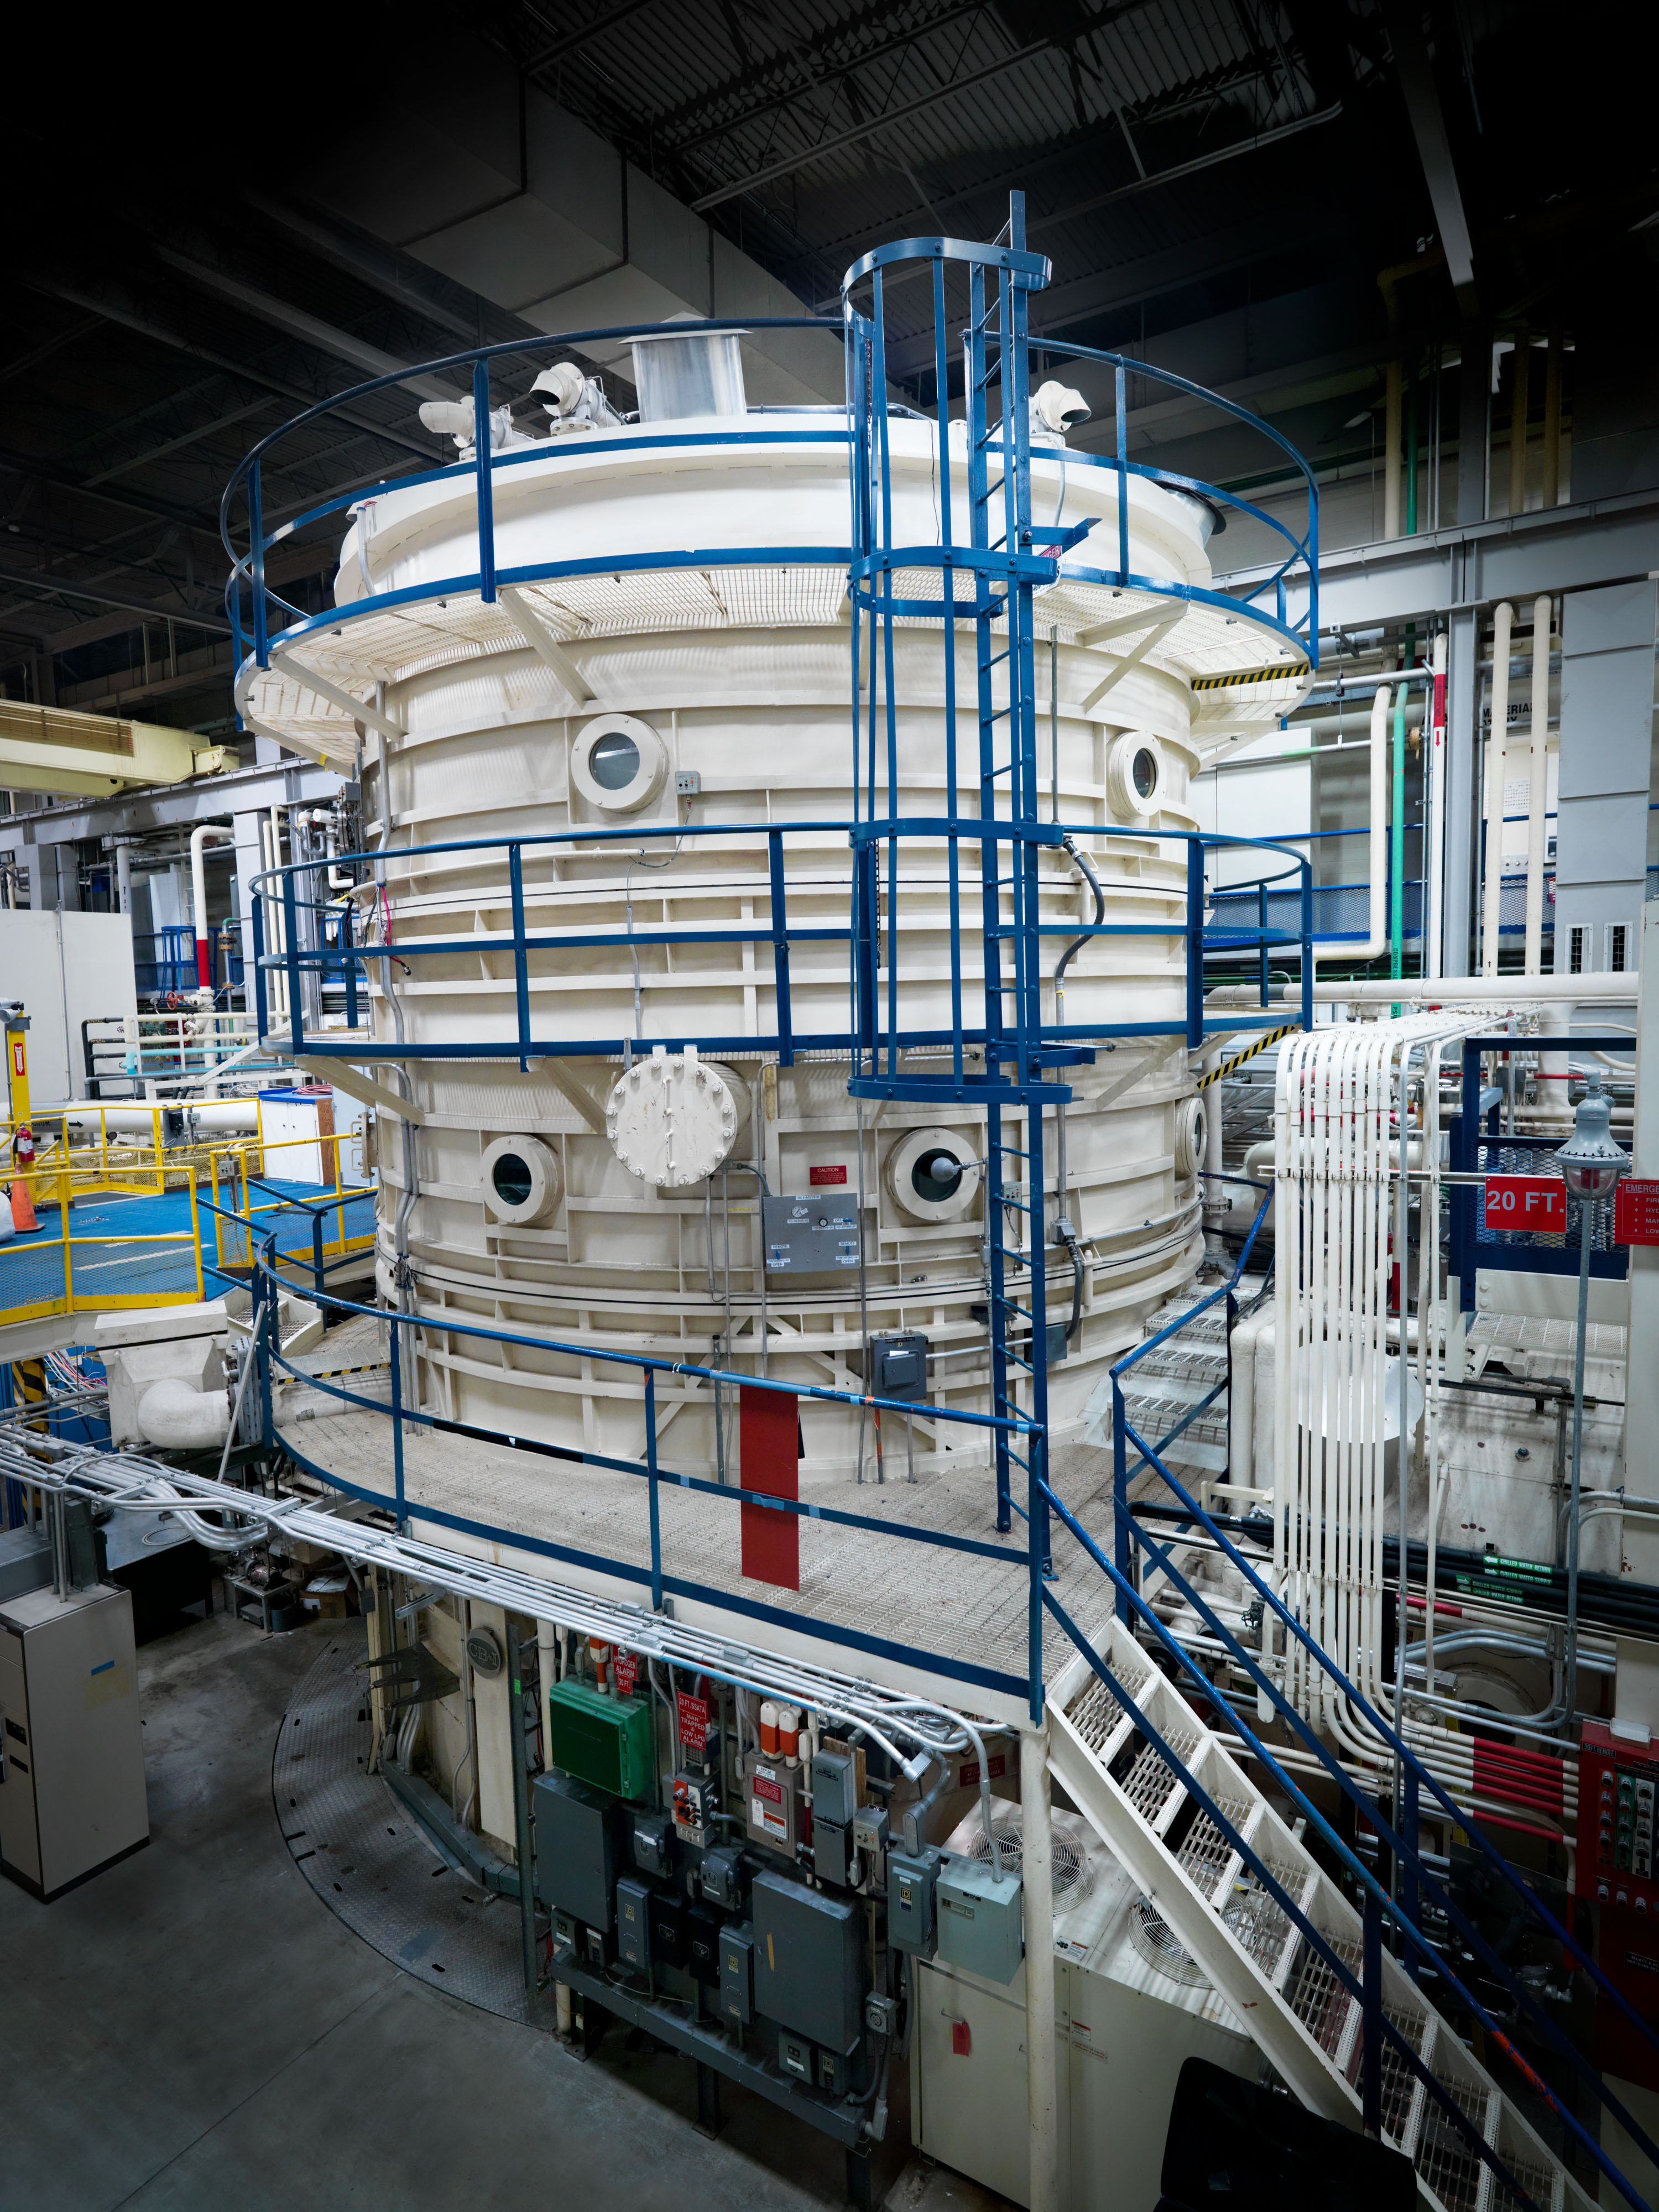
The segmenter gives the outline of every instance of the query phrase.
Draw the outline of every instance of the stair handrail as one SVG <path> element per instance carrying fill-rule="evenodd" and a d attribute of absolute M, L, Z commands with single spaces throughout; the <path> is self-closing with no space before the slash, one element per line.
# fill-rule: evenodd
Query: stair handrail
<path fill-rule="evenodd" d="M 1353 1976 L 1168 1743 L 1045 1585 L 1041 1597 L 1102 1681 L 1314 1948 L 1322 1960 L 1362 2006 L 1373 2045 L 1377 2036 L 1393 2045 L 1483 2160 L 1524 2205 L 1532 2199 L 1382 2012 L 1379 1988 L 1370 1991 Z M 1363 1887 L 1368 1916 L 1386 1914 L 1498 2042 L 1524 2069 L 1532 2085 L 1638 2212 L 1650 2212 L 1645 2202 L 1605 2156 L 1601 2147 L 1512 2047 L 1503 2030 L 1328 1822 L 1300 1787 L 1236 1713 L 1231 1723 L 1252 1754 L 1264 1765 Z M 1042 1485 L 1048 1505 L 1201 1691 L 1206 1703 L 1215 1703 L 1218 1693 L 1198 1664 L 1048 1486 Z M 1447 1899 L 1443 1906 L 1514 1994 L 1525 1999 L 1502 1962 Z M 1649 2156 L 1653 2154 L 1639 2127 L 1610 2094 L 1600 2088 L 1601 2098 Z M 1252 1667 L 1243 1647 L 1232 1649 L 1294 1725 L 1300 1720 L 1274 1686 Z M 1365 1813 L 1407 1860 L 1417 1858 L 1384 1825 L 1368 1800 Z M 1563 2049 L 1599 2087 L 1601 2077 L 1561 2038 Z M 1337 1778 L 1358 1802 L 1364 1795 L 1340 1772 Z M 1225 1644 L 1233 1641 L 1196 1601 Z M 1545 2015 L 1540 2018 L 1553 2039 L 1560 2034 Z"/>
<path fill-rule="evenodd" d="M 1601 2104 L 1612 2112 L 1644 2154 L 1659 2166 L 1659 2150 L 1613 2092 L 1606 2087 L 1604 2078 L 1540 2007 L 1455 1905 L 1412 1844 L 1407 1844 L 1382 1812 L 1380 1802 L 1363 1791 L 1303 1716 L 1284 1697 L 1279 1687 L 1214 1615 L 1160 1547 L 1133 1521 L 1120 1485 L 1116 1492 L 1120 1559 L 1127 1554 L 1127 1530 L 1158 1563 L 1236 1662 L 1279 1709 L 1294 1734 L 1306 1745 L 1416 1879 L 1427 1895 L 1476 1952 L 1542 2033 L 1546 2041 L 1593 2086 Z M 1114 1368 L 1114 1437 L 1131 1437 L 1146 1460 L 1160 1474 L 1176 1497 L 1314 1660 L 1342 1690 L 1421 1787 L 1424 1783 L 1449 1816 L 1464 1830 L 1507 1885 L 1517 1892 L 1547 1930 L 1591 1977 L 1598 1990 L 1607 1995 L 1650 2045 L 1659 2051 L 1659 2038 L 1508 1862 L 1480 1832 L 1475 1817 L 1458 1804 L 1392 1726 L 1376 1711 L 1261 1578 L 1253 1565 L 1128 1423 L 1121 1410 L 1121 1375 L 1141 1355 L 1139 1348 Z M 1421 1948 L 1422 1940 L 1399 1907 L 1390 1901 L 1389 1911 Z M 1118 1565 L 1107 1568 L 1121 1596 L 1128 1594 L 1128 1578 Z M 1429 1952 L 1437 1971 L 1457 1986 L 1439 1954 Z M 1231 1717 L 1241 1735 L 1255 1748 L 1255 1740 L 1235 1711 Z M 1105 1560 L 1090 1539 L 1079 1532 L 1079 1538 L 1103 1565 Z M 1338 1843 L 1342 1856 L 1357 1869 L 1360 1863 Z M 1329 1832 L 1322 1817 L 1313 1814 L 1322 1832 Z M 1577 2125 L 1547 2092 L 1576 2130 Z M 1288 1783 L 1299 1803 L 1303 1794 Z"/>

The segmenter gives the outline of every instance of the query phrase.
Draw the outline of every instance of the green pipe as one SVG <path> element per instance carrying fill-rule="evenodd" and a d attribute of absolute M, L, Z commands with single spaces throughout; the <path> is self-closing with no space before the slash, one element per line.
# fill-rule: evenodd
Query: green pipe
<path fill-rule="evenodd" d="M 1395 709 L 1391 815 L 1390 915 L 1389 942 L 1391 980 L 1403 976 L 1403 905 L 1405 841 L 1406 693 L 1404 685 L 1397 687 Z M 1408 668 L 1414 660 L 1414 626 L 1407 627 L 1401 666 Z"/>
<path fill-rule="evenodd" d="M 1414 360 L 1410 366 L 1406 390 L 1406 473 L 1405 535 L 1415 535 L 1418 529 L 1419 462 L 1417 393 L 1419 386 Z"/>

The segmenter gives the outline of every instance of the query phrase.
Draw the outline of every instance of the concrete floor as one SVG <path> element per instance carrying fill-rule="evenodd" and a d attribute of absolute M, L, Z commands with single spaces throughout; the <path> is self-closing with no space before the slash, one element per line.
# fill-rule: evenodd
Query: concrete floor
<path fill-rule="evenodd" d="M 693 2131 L 694 2076 L 680 2061 L 626 2048 L 620 2030 L 586 2066 L 544 2034 L 484 2014 L 415 1982 L 351 1934 L 309 1890 L 281 1841 L 269 1790 L 273 1741 L 291 1689 L 312 1662 L 326 1626 L 270 1639 L 222 1614 L 159 1638 L 139 1651 L 152 1837 L 149 1848 L 46 1907 L 0 1880 L 0 2211 L 284 2212 L 319 2202 L 383 2212 L 513 2201 L 547 2191 L 595 2212 L 816 2209 L 842 2202 L 842 2154 L 752 2097 L 729 2097 L 727 2126 L 712 2144 Z M 969 2184 L 906 2162 L 901 2143 L 881 2153 L 875 2184 L 906 2207 L 989 2204 Z"/>

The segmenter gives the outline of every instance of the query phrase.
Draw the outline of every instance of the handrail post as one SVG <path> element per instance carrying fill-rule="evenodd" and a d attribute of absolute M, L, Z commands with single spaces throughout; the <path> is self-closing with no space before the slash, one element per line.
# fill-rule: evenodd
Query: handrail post
<path fill-rule="evenodd" d="M 354 908 L 349 900 L 341 908 L 337 939 L 341 953 L 346 989 L 348 1028 L 355 1030 L 358 1021 L 357 976 L 355 954 L 352 948 L 352 930 Z"/>
<path fill-rule="evenodd" d="M 652 1606 L 654 1612 L 661 1613 L 663 1603 L 656 1415 L 653 1370 L 647 1369 L 645 1378 L 646 1447 L 647 1453 L 651 1562 Z"/>
<path fill-rule="evenodd" d="M 292 1052 L 296 1060 L 303 1050 L 303 1007 L 299 962 L 297 915 L 294 871 L 292 866 L 283 874 L 285 944 L 283 952 L 289 1010 Z"/>
<path fill-rule="evenodd" d="M 312 1237 L 313 1280 L 314 1287 L 319 1294 L 323 1291 L 325 1278 L 323 1245 L 323 1209 L 319 1206 L 312 1210 Z"/>
<path fill-rule="evenodd" d="M 1115 410 L 1119 569 L 1118 582 L 1121 588 L 1127 588 L 1129 576 L 1127 442 L 1127 371 L 1121 359 L 1115 367 Z"/>
<path fill-rule="evenodd" d="M 1401 1877 L 1401 1905 L 1407 1919 L 1415 1928 L 1420 1920 L 1419 1851 L 1421 1844 L 1419 1781 L 1415 1768 L 1407 1765 L 1402 1778 L 1401 1834 L 1407 1849 L 1399 1857 Z M 1420 1975 L 1420 1963 L 1414 1945 L 1404 1945 L 1403 1965 L 1414 1982 Z"/>
<path fill-rule="evenodd" d="M 406 1533 L 407 1526 L 404 1476 L 400 1357 L 401 1310 L 392 1309 L 389 1345 L 389 1368 L 393 1453 L 394 1486 L 397 1524 L 399 1533 Z"/>
<path fill-rule="evenodd" d="M 1115 1370 L 1111 1376 L 1113 1395 L 1114 1522 L 1114 1561 L 1126 1587 L 1132 1581 L 1133 1571 L 1128 1519 L 1126 1412 L 1121 1382 Z M 1115 1608 L 1118 1620 L 1127 1628 L 1133 1625 L 1129 1603 L 1123 1589 L 1120 1589 Z"/>
<path fill-rule="evenodd" d="M 780 1066 L 792 1066 L 794 1063 L 786 905 L 786 890 L 781 830 L 769 831 L 771 919 L 775 969 L 775 987 Z"/>
<path fill-rule="evenodd" d="M 1042 1648 L 1043 1579 L 1049 1544 L 1045 1486 L 1039 1471 L 1040 1455 L 1036 1449 L 1034 1431 L 1024 1431 L 1027 1446 L 1028 1669 L 1028 1710 L 1033 1727 L 1041 1725 L 1043 1717 L 1044 1694 Z"/>
<path fill-rule="evenodd" d="M 264 575 L 264 560 L 260 465 L 257 459 L 250 468 L 247 483 L 247 494 L 251 548 L 254 642 L 257 665 L 262 671 L 269 667 L 269 643 Z"/>
<path fill-rule="evenodd" d="M 1312 872 L 1310 860 L 1301 862 L 1301 1020 L 1304 1031 L 1310 1031 L 1314 1026 L 1314 968 L 1312 946 L 1313 915 Z"/>
<path fill-rule="evenodd" d="M 1362 2087 L 1363 2123 L 1365 2134 L 1376 2141 L 1382 2138 L 1382 1907 L 1374 1892 L 1367 1888 L 1364 1904 L 1362 1995 Z"/>
<path fill-rule="evenodd" d="M 1189 1049 L 1197 1049 L 1203 1042 L 1204 993 L 1203 951 L 1204 876 L 1204 849 L 1201 836 L 1190 834 L 1188 840 L 1187 1012 L 1187 1043 Z"/>
<path fill-rule="evenodd" d="M 268 1004 L 266 978 L 263 963 L 264 953 L 264 893 L 254 888 L 250 911 L 253 945 L 255 1004 L 257 1034 L 261 1046 L 265 1042 L 268 1027 Z"/>
<path fill-rule="evenodd" d="M 1264 1011 L 1268 1007 L 1270 988 L 1270 963 L 1267 939 L 1268 910 L 1268 888 L 1265 875 L 1258 884 L 1259 966 L 1259 1005 Z"/>
<path fill-rule="evenodd" d="M 192 1259 L 194 1263 L 196 1296 L 198 1303 L 205 1298 L 202 1248 L 200 1241 L 200 1224 L 196 1163 L 192 1158 L 187 1167 Z"/>
<path fill-rule="evenodd" d="M 516 841 L 508 846 L 508 863 L 513 933 L 513 950 L 520 1070 L 529 1072 L 530 1023 L 525 907 L 522 877 L 522 848 Z"/>
<path fill-rule="evenodd" d="M 489 409 L 489 378 L 488 360 L 481 359 L 475 363 L 473 381 L 474 433 L 480 597 L 485 604 L 494 603 L 496 599 Z"/>

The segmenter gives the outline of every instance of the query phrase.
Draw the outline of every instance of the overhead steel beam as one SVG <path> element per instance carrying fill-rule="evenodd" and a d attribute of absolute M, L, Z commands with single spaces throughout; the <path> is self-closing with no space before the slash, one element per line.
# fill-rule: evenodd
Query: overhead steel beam
<path fill-rule="evenodd" d="M 164 788 L 129 792 L 122 798 L 80 807 L 32 810 L 7 817 L 8 830 L 20 830 L 26 843 L 46 844 L 121 834 L 136 836 L 244 812 L 268 811 L 270 805 L 325 804 L 339 794 L 344 779 L 337 772 L 296 757 L 277 763 L 262 764 Z"/>
<path fill-rule="evenodd" d="M 70 283 L 49 270 L 14 265 L 13 275 L 36 289 L 71 304 L 88 308 L 122 327 L 222 371 L 245 383 L 275 392 L 305 410 L 321 404 L 327 395 L 303 388 L 259 368 L 234 360 L 199 343 L 147 311 L 115 286 Z M 348 408 L 334 408 L 334 418 L 418 458 L 424 465 L 431 466 L 432 447 Z"/>
<path fill-rule="evenodd" d="M 0 569 L 0 583 L 46 592 L 125 611 L 155 621 L 171 620 L 226 637 L 232 634 L 229 623 L 184 605 L 168 606 L 130 599 L 76 583 L 46 572 L 22 573 Z"/>
<path fill-rule="evenodd" d="M 883 113 L 823 138 L 815 145 L 776 160 L 744 178 L 719 187 L 691 202 L 693 212 L 701 214 L 809 165 L 834 152 L 877 135 L 966 90 L 1054 51 L 1054 42 L 1047 38 L 1024 45 L 991 64 L 958 76 L 951 82 L 886 110 Z"/>
<path fill-rule="evenodd" d="M 1420 9 L 1405 0 L 1383 0 L 1382 11 L 1407 112 L 1446 258 L 1449 276 L 1466 315 L 1477 308 L 1470 235 L 1432 67 L 1423 40 Z"/>
<path fill-rule="evenodd" d="M 218 540 L 216 514 L 185 507 L 135 491 L 114 489 L 86 480 L 45 459 L 0 447 L 0 470 L 32 478 L 50 487 L 153 519 L 173 523 Z"/>
<path fill-rule="evenodd" d="M 1364 627 L 1422 615 L 1644 577 L 1659 568 L 1659 491 L 1645 491 L 1371 544 L 1321 552 L 1320 617 L 1325 629 Z M 1216 588 L 1237 595 L 1270 579 L 1273 565 L 1254 565 L 1215 577 Z M 1305 612 L 1305 570 L 1297 569 L 1286 577 L 1292 620 Z"/>
<path fill-rule="evenodd" d="M 323 258 L 361 280 L 389 301 L 470 343 L 479 343 L 476 316 L 465 317 L 429 298 L 394 273 L 405 257 L 376 241 L 349 238 L 309 214 L 253 188 L 245 188 L 243 198 L 270 221 L 306 243 Z"/>
<path fill-rule="evenodd" d="M 153 249 L 160 261 L 200 288 L 228 301 L 262 321 L 376 378 L 410 369 L 410 365 L 224 270 L 208 264 L 166 245 L 157 245 Z M 429 399 L 452 401 L 462 395 L 460 386 L 410 374 L 406 377 L 406 387 Z"/>

